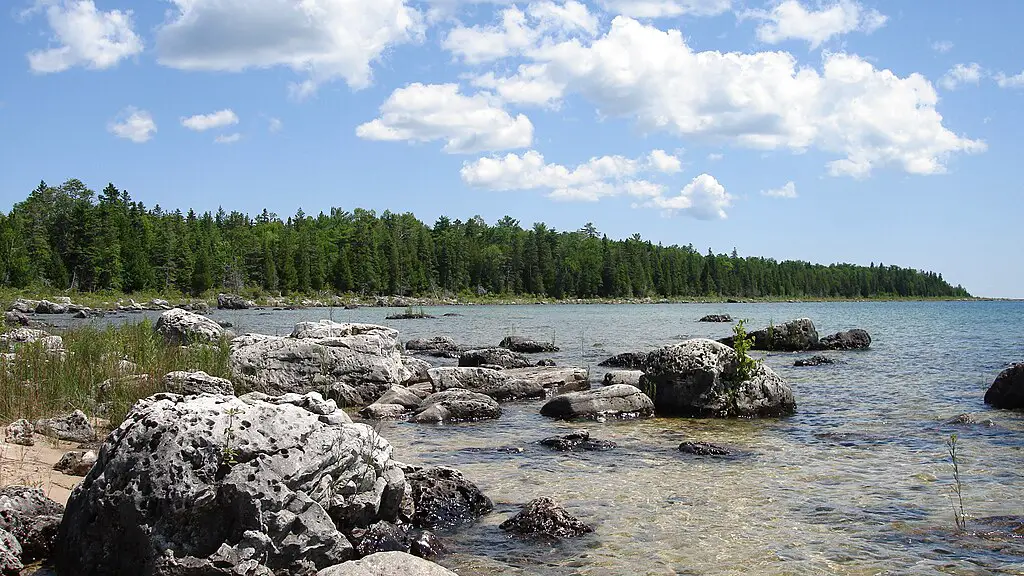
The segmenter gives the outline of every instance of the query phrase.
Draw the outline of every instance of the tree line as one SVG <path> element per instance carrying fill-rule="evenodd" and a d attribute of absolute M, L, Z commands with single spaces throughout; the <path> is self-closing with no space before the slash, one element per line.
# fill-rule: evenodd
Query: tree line
<path fill-rule="evenodd" d="M 265 210 L 254 218 L 236 211 L 198 214 L 145 206 L 111 184 L 97 194 L 74 178 L 56 187 L 42 183 L 6 214 L 0 213 L 0 286 L 18 288 L 45 287 L 86 291 L 149 291 L 199 294 L 212 290 L 240 291 L 254 289 L 275 293 L 353 292 L 368 295 L 450 295 L 459 293 L 542 296 L 556 298 L 697 297 L 968 297 L 966 289 L 951 286 L 937 273 L 885 265 L 817 264 L 729 254 L 702 253 L 691 246 L 653 244 L 637 234 L 623 240 L 610 240 L 589 223 L 576 231 L 558 231 L 538 222 L 527 228 L 508 216 L 489 226 L 479 215 L 464 221 L 441 216 L 431 227 L 410 214 L 334 208 L 313 216 L 301 211 L 285 219 Z"/>

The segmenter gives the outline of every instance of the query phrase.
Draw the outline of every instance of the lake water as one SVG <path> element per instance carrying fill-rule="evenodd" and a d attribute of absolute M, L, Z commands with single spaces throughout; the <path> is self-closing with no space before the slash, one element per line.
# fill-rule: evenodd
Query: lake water
<path fill-rule="evenodd" d="M 496 502 L 496 511 L 475 524 L 445 535 L 456 553 L 441 562 L 464 576 L 482 574 L 600 575 L 637 574 L 1024 574 L 1024 539 L 960 535 L 955 531 L 950 495 L 952 473 L 945 443 L 952 433 L 958 434 L 965 509 L 971 517 L 1024 514 L 1024 414 L 987 409 L 981 398 L 996 375 L 1011 362 L 1024 360 L 1024 302 L 880 302 L 854 303 L 497 306 L 425 308 L 431 314 L 457 313 L 463 316 L 425 320 L 385 321 L 392 309 L 334 310 L 334 320 L 385 324 L 400 330 L 403 338 L 446 335 L 465 345 L 493 346 L 510 333 L 558 343 L 562 352 L 548 355 L 561 365 L 592 366 L 595 386 L 604 372 L 596 364 L 614 353 L 648 349 L 692 337 L 721 337 L 730 333 L 730 325 L 697 323 L 704 314 L 723 313 L 748 320 L 751 329 L 804 316 L 814 320 L 821 336 L 854 327 L 866 328 L 875 339 L 870 351 L 833 353 L 838 365 L 795 369 L 792 361 L 808 354 L 770 354 L 764 360 L 793 386 L 799 407 L 794 417 L 749 421 L 679 419 L 567 424 L 540 417 L 540 401 L 506 404 L 498 421 L 436 427 L 401 423 L 384 423 L 381 433 L 394 444 L 396 458 L 411 464 L 456 466 Z M 538 496 L 550 496 L 597 529 L 592 535 L 556 544 L 509 539 L 497 526 L 523 503 Z M 328 309 L 279 312 L 213 311 L 212 317 L 233 322 L 237 332 L 288 333 L 296 321 L 328 317 Z M 613 451 L 578 454 L 554 453 L 536 444 L 537 439 L 585 427 L 595 437 L 618 443 Z M 677 452 L 682 440 L 710 441 L 733 448 L 739 455 L 722 459 L 699 458 Z M 953 426 L 944 422 L 964 412 L 994 421 L 995 426 Z M 467 449 L 521 446 L 522 454 Z M 968 528 L 982 529 L 982 521 L 969 520 Z"/>

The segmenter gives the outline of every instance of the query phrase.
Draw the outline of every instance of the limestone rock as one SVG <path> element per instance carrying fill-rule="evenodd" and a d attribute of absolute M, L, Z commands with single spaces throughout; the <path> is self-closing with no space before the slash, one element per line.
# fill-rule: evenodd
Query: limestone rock
<path fill-rule="evenodd" d="M 617 384 L 587 391 L 573 392 L 552 398 L 540 409 L 542 415 L 554 418 L 570 420 L 579 418 L 601 420 L 608 418 L 629 419 L 651 417 L 654 412 L 654 405 L 649 397 L 636 387 L 624 384 Z"/>
<path fill-rule="evenodd" d="M 392 551 L 377 553 L 354 561 L 348 562 L 319 571 L 315 576 L 458 576 L 457 574 L 434 563 L 403 552 Z"/>
<path fill-rule="evenodd" d="M 8 532 L 14 536 L 20 544 L 22 551 L 21 560 L 29 562 L 50 556 L 64 509 L 62 505 L 47 498 L 42 489 L 22 486 L 8 486 L 0 490 L 0 529 Z"/>
<path fill-rule="evenodd" d="M 234 395 L 234 388 L 232 382 L 226 379 L 212 376 L 203 371 L 175 371 L 165 375 L 163 379 L 166 391 L 182 395 L 215 394 Z"/>
<path fill-rule="evenodd" d="M 5 431 L 5 442 L 9 444 L 13 444 L 25 446 L 34 446 L 34 427 L 32 423 L 25 419 L 20 419 L 8 425 Z"/>
<path fill-rule="evenodd" d="M 489 396 L 462 389 L 455 388 L 432 394 L 425 399 L 411 420 L 417 423 L 446 423 L 474 421 L 499 418 L 501 414 L 501 409 L 497 402 Z"/>
<path fill-rule="evenodd" d="M 169 343 L 173 345 L 185 345 L 216 342 L 226 335 L 231 336 L 228 332 L 213 320 L 204 316 L 178 308 L 162 312 L 155 326 L 155 331 L 159 334 Z"/>
<path fill-rule="evenodd" d="M 450 338 L 441 336 L 424 339 L 413 339 L 406 342 L 404 347 L 408 351 L 437 357 L 458 358 L 464 348 L 458 345 Z"/>
<path fill-rule="evenodd" d="M 540 383 L 510 376 L 507 371 L 478 367 L 441 367 L 429 369 L 428 373 L 434 390 L 439 392 L 451 389 L 465 389 L 489 396 L 499 401 L 504 401 L 531 398 L 541 398 L 545 396 L 545 390 Z"/>
<path fill-rule="evenodd" d="M 24 566 L 21 560 L 22 552 L 21 546 L 17 539 L 10 533 L 6 530 L 0 529 L 0 575 L 5 576 L 19 576 Z"/>
<path fill-rule="evenodd" d="M 38 420 L 34 425 L 35 433 L 45 436 L 73 442 L 91 442 L 96 440 L 97 436 L 95 430 L 84 413 L 80 409 L 62 416 Z"/>
<path fill-rule="evenodd" d="M 639 370 L 613 370 L 606 373 L 603 379 L 603 385 L 608 386 L 618 384 L 627 384 L 635 387 L 639 386 L 640 377 L 644 374 Z"/>
<path fill-rule="evenodd" d="M 53 466 L 53 470 L 72 476 L 85 476 L 96 462 L 97 457 L 94 451 L 87 451 L 75 450 L 66 452 L 57 463 Z"/>
<path fill-rule="evenodd" d="M 64 349 L 63 339 L 59 336 L 50 334 L 42 330 L 22 327 L 0 334 L 0 348 L 6 348 L 11 352 L 16 352 L 19 347 L 39 343 L 43 349 L 49 352 L 62 352 Z"/>

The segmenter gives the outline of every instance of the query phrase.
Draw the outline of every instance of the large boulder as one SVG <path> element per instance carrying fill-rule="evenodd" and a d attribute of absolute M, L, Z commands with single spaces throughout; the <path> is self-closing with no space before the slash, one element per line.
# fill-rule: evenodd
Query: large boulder
<path fill-rule="evenodd" d="M 389 551 L 376 553 L 358 560 L 348 562 L 319 571 L 315 576 L 457 576 L 457 574 L 434 563 L 400 551 Z"/>
<path fill-rule="evenodd" d="M 81 443 L 95 441 L 97 437 L 96 433 L 87 416 L 80 409 L 67 414 L 46 419 L 41 419 L 35 422 L 34 427 L 35 433 L 45 436 L 62 440 Z"/>
<path fill-rule="evenodd" d="M 238 310 L 250 308 L 253 304 L 252 302 L 246 300 L 240 296 L 233 294 L 220 293 L 217 297 L 217 307 L 220 309 L 225 309 Z"/>
<path fill-rule="evenodd" d="M 415 471 L 407 474 L 406 478 L 415 510 L 412 520 L 414 526 L 425 529 L 446 529 L 471 522 L 493 510 L 493 503 L 480 489 L 456 469 L 442 466 Z"/>
<path fill-rule="evenodd" d="M 753 339 L 752 349 L 756 350 L 777 351 L 805 351 L 819 349 L 819 337 L 813 322 L 807 318 L 801 318 L 777 326 L 773 325 L 766 328 L 748 333 L 748 337 Z M 719 342 L 731 347 L 734 345 L 734 336 L 719 340 Z"/>
<path fill-rule="evenodd" d="M 381 520 L 398 521 L 406 488 L 403 471 L 392 461 L 392 447 L 367 425 L 349 423 L 331 403 L 315 395 L 272 398 L 257 393 L 241 397 L 206 395 L 188 397 L 164 393 L 139 401 L 123 423 L 109 435 L 91 472 L 72 493 L 59 532 L 54 559 L 59 573 L 88 576 L 114 574 L 234 575 L 241 574 L 308 574 L 354 558 L 350 535 Z"/>
<path fill-rule="evenodd" d="M 442 367 L 429 369 L 428 373 L 434 390 L 438 392 L 446 390 L 460 388 L 487 395 L 499 401 L 504 401 L 531 398 L 541 398 L 545 396 L 545 389 L 539 382 L 518 378 L 508 375 L 506 370 L 473 367 Z"/>
<path fill-rule="evenodd" d="M 525 355 L 503 348 L 489 348 L 485 349 L 468 350 L 460 355 L 458 365 L 462 367 L 499 366 L 502 368 L 521 368 L 533 366 L 533 364 Z"/>
<path fill-rule="evenodd" d="M 366 324 L 342 324 L 324 321 L 317 323 L 299 323 L 288 337 L 246 335 L 233 339 L 230 361 L 234 381 L 245 388 L 273 394 L 292 392 L 327 391 L 328 396 L 345 406 L 369 404 L 392 386 L 401 384 L 411 376 L 398 348 L 398 331 L 389 328 Z"/>
<path fill-rule="evenodd" d="M 1017 410 L 1024 409 L 1024 363 L 1016 363 L 1000 373 L 984 396 L 984 402 L 996 408 Z"/>
<path fill-rule="evenodd" d="M 208 343 L 217 341 L 223 337 L 231 335 L 222 327 L 210 318 L 178 308 L 162 312 L 155 326 L 155 331 L 159 334 L 169 343 L 173 345 L 188 345 L 198 343 Z"/>
<path fill-rule="evenodd" d="M 606 367 L 629 369 L 641 369 L 647 357 L 647 352 L 626 352 L 611 357 L 599 363 L 599 366 Z"/>
<path fill-rule="evenodd" d="M 745 380 L 740 373 L 738 355 L 732 348 L 709 339 L 694 339 L 656 349 L 648 357 L 640 387 L 651 395 L 658 414 L 668 416 L 726 417 L 787 416 L 795 411 L 796 403 L 791 389 L 781 378 L 763 363 L 757 362 Z"/>
<path fill-rule="evenodd" d="M 515 516 L 501 523 L 499 527 L 514 534 L 522 536 L 543 536 L 556 539 L 576 537 L 594 531 L 591 527 L 570 514 L 562 507 L 554 502 L 551 498 L 541 497 L 528 502 Z"/>
<path fill-rule="evenodd" d="M 168 392 L 184 395 L 215 394 L 233 395 L 235 391 L 231 381 L 226 379 L 212 376 L 203 371 L 175 371 L 164 375 L 163 382 Z"/>
<path fill-rule="evenodd" d="M 609 418 L 628 419 L 650 417 L 654 412 L 654 405 L 649 397 L 636 387 L 624 384 L 618 384 L 591 390 L 567 393 L 553 398 L 542 407 L 540 413 L 549 417 L 568 420 L 580 418 L 602 420 Z"/>
<path fill-rule="evenodd" d="M 41 346 L 45 351 L 58 353 L 64 351 L 64 344 L 62 338 L 56 335 L 52 335 L 42 330 L 22 327 L 0 334 L 0 348 L 5 348 L 11 352 L 15 352 L 21 347 L 37 344 Z"/>
<path fill-rule="evenodd" d="M 10 486 L 0 489 L 0 529 L 9 533 L 16 538 L 22 550 L 21 559 L 27 563 L 39 559 L 49 557 L 51 553 L 64 510 L 62 505 L 47 498 L 42 489 L 22 486 Z"/>
<path fill-rule="evenodd" d="M 454 358 L 458 358 L 464 348 L 453 341 L 452 338 L 441 336 L 424 339 L 411 339 L 404 344 L 405 350 L 415 353 L 437 357 Z"/>
<path fill-rule="evenodd" d="M 871 337 L 868 332 L 862 329 L 853 329 L 822 338 L 819 342 L 819 349 L 826 350 L 860 350 L 869 348 L 872 342 Z"/>
<path fill-rule="evenodd" d="M 7 325 L 14 326 L 29 326 L 32 324 L 32 320 L 24 313 L 14 310 L 6 312 L 4 317 Z"/>
<path fill-rule="evenodd" d="M 502 412 L 497 402 L 489 396 L 463 389 L 453 388 L 432 394 L 425 399 L 411 420 L 417 423 L 447 423 L 486 420 L 499 418 Z"/>
<path fill-rule="evenodd" d="M 499 347 L 508 349 L 514 352 L 525 353 L 539 353 L 556 352 L 560 349 L 552 343 L 538 341 L 524 337 L 518 336 L 507 336 L 499 343 Z"/>
<path fill-rule="evenodd" d="M 36 305 L 35 312 L 38 314 L 63 314 L 67 313 L 69 308 L 68 304 L 48 301 L 50 300 L 42 300 Z"/>

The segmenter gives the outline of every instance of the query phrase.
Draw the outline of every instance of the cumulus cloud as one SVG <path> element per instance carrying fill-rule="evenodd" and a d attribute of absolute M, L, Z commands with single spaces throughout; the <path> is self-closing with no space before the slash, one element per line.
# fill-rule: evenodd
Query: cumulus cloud
<path fill-rule="evenodd" d="M 1008 76 L 1001 72 L 994 77 L 999 87 L 1004 88 L 1024 88 L 1024 72 L 1012 76 Z"/>
<path fill-rule="evenodd" d="M 733 197 L 727 193 L 725 187 L 709 174 L 703 173 L 696 177 L 682 189 L 678 195 L 669 197 L 658 196 L 652 199 L 646 205 L 652 207 L 660 208 L 670 215 L 678 212 L 682 212 L 695 218 L 704 220 L 727 219 L 727 214 L 724 210 L 732 205 Z"/>
<path fill-rule="evenodd" d="M 649 156 L 649 164 L 658 171 L 666 173 L 673 173 L 682 171 L 681 162 L 679 158 L 660 149 L 656 149 L 651 152 Z"/>
<path fill-rule="evenodd" d="M 132 12 L 115 10 L 105 12 L 97 10 L 93 0 L 40 0 L 36 6 L 45 6 L 46 18 L 53 33 L 52 40 L 56 47 L 31 52 L 27 55 L 31 70 L 37 73 L 52 73 L 64 71 L 75 66 L 82 66 L 93 69 L 106 69 L 115 66 L 122 60 L 140 53 L 143 49 L 142 42 L 132 29 Z"/>
<path fill-rule="evenodd" d="M 529 147 L 533 137 L 533 125 L 525 115 L 512 116 L 485 93 L 468 96 L 461 94 L 456 84 L 427 85 L 416 83 L 396 90 L 380 108 L 380 117 L 357 127 L 356 134 L 363 139 L 389 141 L 414 141 L 423 142 L 445 140 L 444 151 L 450 153 L 473 153 Z"/>
<path fill-rule="evenodd" d="M 958 135 L 946 128 L 936 106 L 938 99 L 934 86 L 919 73 L 901 77 L 889 70 L 882 70 L 858 56 L 844 53 L 824 53 L 820 70 L 801 65 L 787 52 L 729 53 L 693 51 L 678 30 L 665 31 L 619 15 L 605 35 L 586 45 L 576 41 L 559 42 L 530 53 L 531 60 L 511 77 L 489 79 L 503 99 L 514 101 L 500 86 L 517 86 L 517 92 L 550 95 L 547 106 L 568 94 L 580 94 L 605 116 L 633 118 L 642 129 L 760 149 L 789 149 L 797 153 L 813 148 L 841 156 L 828 164 L 830 174 L 865 177 L 876 167 L 893 164 L 912 174 L 941 173 L 950 154 L 985 151 L 985 143 Z M 524 86 L 545 86 L 531 92 Z"/>
<path fill-rule="evenodd" d="M 696 16 L 713 16 L 721 14 L 731 9 L 732 5 L 732 0 L 602 0 L 602 4 L 609 12 L 637 18 L 667 18 L 687 15 Z"/>
<path fill-rule="evenodd" d="M 226 109 L 203 115 L 196 115 L 181 119 L 181 123 L 184 127 L 194 131 L 205 131 L 211 129 L 224 127 L 237 124 L 239 120 L 238 116 L 230 109 Z"/>
<path fill-rule="evenodd" d="M 983 71 L 979 64 L 975 63 L 966 64 L 958 63 L 945 73 L 939 82 L 942 86 L 948 90 L 954 90 L 964 84 L 978 84 L 983 74 Z"/>
<path fill-rule="evenodd" d="M 816 10 L 806 8 L 799 0 L 785 0 L 769 11 L 759 10 L 746 11 L 743 16 L 764 21 L 757 29 L 757 36 L 761 41 L 771 44 L 776 44 L 788 40 L 806 40 L 814 50 L 832 37 L 858 31 L 869 34 L 884 26 L 888 18 L 874 9 L 866 9 L 854 0 L 842 0 Z"/>
<path fill-rule="evenodd" d="M 371 65 L 380 59 L 389 47 L 420 38 L 422 34 L 422 15 L 403 0 L 305 0 L 298 2 L 279 0 L 169 0 L 174 7 L 168 21 L 158 28 L 156 45 L 160 64 L 180 69 L 235 72 L 247 69 L 287 66 L 306 77 L 293 87 L 299 96 L 314 92 L 319 84 L 342 78 L 354 89 L 364 88 L 372 82 Z"/>
<path fill-rule="evenodd" d="M 108 125 L 108 131 L 118 137 L 130 140 L 136 143 L 144 143 L 150 140 L 157 131 L 157 125 L 148 111 L 137 109 L 133 107 L 129 107 L 121 111 Z"/>
<path fill-rule="evenodd" d="M 233 133 L 226 135 L 219 135 L 215 138 L 214 142 L 218 144 L 230 144 L 238 142 L 241 138 L 241 133 Z"/>
<path fill-rule="evenodd" d="M 789 181 L 781 187 L 762 191 L 761 194 L 768 197 L 792 199 L 798 197 L 795 184 L 793 181 Z"/>

